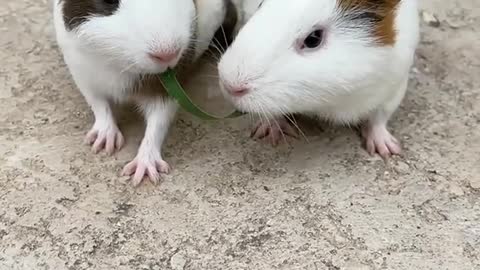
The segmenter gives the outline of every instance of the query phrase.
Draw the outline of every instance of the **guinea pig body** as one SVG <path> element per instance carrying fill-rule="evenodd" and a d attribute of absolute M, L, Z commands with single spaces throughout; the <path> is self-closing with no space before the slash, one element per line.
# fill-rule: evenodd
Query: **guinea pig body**
<path fill-rule="evenodd" d="M 388 119 L 397 108 L 404 96 L 419 37 L 419 29 L 417 0 L 303 0 L 293 1 L 283 0 L 271 1 L 267 0 L 240 31 L 235 41 L 219 62 L 220 79 L 224 93 L 240 110 L 277 117 L 279 125 L 267 127 L 260 125 L 255 132 L 258 137 L 269 135 L 274 141 L 282 137 L 277 135 L 286 125 L 283 115 L 295 113 L 314 115 L 339 123 L 350 125 L 365 122 L 362 129 L 368 152 L 373 153 L 378 152 L 383 158 L 400 152 L 399 142 L 386 129 Z"/>
<path fill-rule="evenodd" d="M 146 120 L 146 130 L 136 158 L 124 167 L 124 174 L 133 176 L 134 184 L 139 184 L 145 175 L 155 182 L 159 180 L 160 174 L 169 172 L 169 165 L 162 158 L 161 147 L 177 108 L 176 103 L 166 96 L 159 80 L 158 74 L 180 65 L 184 66 L 190 64 L 206 50 L 214 34 L 224 20 L 224 0 L 107 0 L 54 0 L 54 21 L 58 43 L 68 67 L 77 86 L 90 106 L 95 116 L 95 123 L 85 138 L 95 152 L 105 151 L 110 154 L 122 147 L 125 142 L 111 109 L 112 104 L 133 101 L 143 113 Z"/>

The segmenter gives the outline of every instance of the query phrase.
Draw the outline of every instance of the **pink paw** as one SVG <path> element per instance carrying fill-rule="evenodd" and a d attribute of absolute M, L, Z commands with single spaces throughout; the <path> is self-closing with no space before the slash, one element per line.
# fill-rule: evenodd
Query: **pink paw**
<path fill-rule="evenodd" d="M 280 140 L 282 139 L 286 140 L 285 134 L 292 137 L 298 138 L 299 134 L 297 129 L 293 127 L 291 123 L 283 117 L 275 120 L 270 120 L 270 123 L 261 121 L 256 126 L 251 133 L 251 137 L 255 139 L 266 139 L 270 143 L 275 146 L 279 144 Z"/>
<path fill-rule="evenodd" d="M 370 127 L 364 128 L 362 133 L 366 141 L 366 148 L 369 154 L 373 155 L 377 153 L 385 160 L 393 155 L 397 155 L 401 153 L 401 148 L 400 144 L 396 138 L 384 127 L 380 127 Z"/>
<path fill-rule="evenodd" d="M 86 136 L 86 143 L 92 146 L 92 151 L 97 154 L 104 149 L 107 154 L 112 155 L 116 150 L 120 150 L 124 144 L 124 138 L 121 132 L 117 126 L 102 127 L 98 127 L 97 128 L 95 124 L 94 127 L 90 130 Z"/>
<path fill-rule="evenodd" d="M 153 184 L 157 184 L 161 178 L 161 174 L 167 174 L 171 171 L 169 164 L 160 158 L 145 158 L 137 156 L 136 158 L 125 166 L 122 172 L 122 175 L 127 176 L 132 176 L 132 185 L 137 186 L 141 183 L 146 175 Z"/>

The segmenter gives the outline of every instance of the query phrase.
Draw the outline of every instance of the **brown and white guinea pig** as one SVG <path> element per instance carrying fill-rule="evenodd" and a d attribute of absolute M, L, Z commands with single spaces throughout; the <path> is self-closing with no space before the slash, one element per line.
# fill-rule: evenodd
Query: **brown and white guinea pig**
<path fill-rule="evenodd" d="M 126 165 L 123 171 L 124 175 L 133 175 L 133 183 L 138 185 L 146 175 L 152 182 L 157 182 L 161 174 L 169 172 L 170 168 L 161 156 L 161 147 L 177 108 L 175 101 L 166 97 L 157 75 L 182 63 L 190 63 L 197 58 L 207 49 L 212 38 L 224 20 L 225 12 L 225 0 L 54 0 L 54 18 L 57 40 L 73 78 L 94 113 L 95 123 L 85 138 L 95 152 L 105 151 L 110 154 L 122 147 L 125 139 L 118 127 L 110 104 L 133 101 L 144 114 L 146 121 L 146 131 L 135 159 Z"/>
<path fill-rule="evenodd" d="M 267 137 L 276 143 L 282 133 L 291 130 L 283 115 L 297 113 L 318 116 L 331 121 L 349 125 L 363 123 L 362 130 L 368 152 L 380 154 L 384 158 L 400 152 L 400 144 L 387 129 L 387 122 L 402 100 L 406 91 L 408 79 L 419 37 L 418 5 L 417 0 L 265 0 L 262 6 L 244 26 L 219 63 L 219 75 L 223 92 L 239 110 L 272 117 L 279 122 L 274 125 L 260 124 L 254 132 L 255 137 Z"/>

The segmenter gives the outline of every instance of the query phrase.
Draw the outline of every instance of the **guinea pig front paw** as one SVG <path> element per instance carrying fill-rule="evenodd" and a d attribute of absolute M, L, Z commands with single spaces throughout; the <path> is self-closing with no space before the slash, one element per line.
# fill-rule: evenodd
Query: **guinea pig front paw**
<path fill-rule="evenodd" d="M 362 134 L 365 140 L 365 145 L 367 150 L 370 155 L 374 155 L 377 153 L 385 160 L 393 155 L 397 155 L 401 153 L 401 147 L 399 141 L 387 130 L 386 126 L 382 125 L 383 126 L 368 126 L 363 128 Z"/>
<path fill-rule="evenodd" d="M 118 127 L 114 124 L 108 125 L 99 125 L 96 123 L 91 130 L 87 133 L 86 138 L 86 143 L 92 146 L 92 151 L 97 154 L 104 149 L 107 154 L 112 155 L 116 150 L 120 150 L 124 144 L 124 138 L 121 132 Z"/>
<path fill-rule="evenodd" d="M 295 128 L 284 116 L 279 118 L 271 119 L 267 121 L 259 121 L 253 130 L 252 129 L 251 137 L 255 139 L 263 139 L 275 146 L 279 144 L 281 140 L 286 141 L 286 135 L 291 137 L 298 138 L 299 135 L 298 128 Z"/>
<path fill-rule="evenodd" d="M 159 157 L 154 157 L 151 155 L 145 155 L 139 154 L 136 158 L 125 166 L 122 172 L 122 175 L 127 176 L 131 176 L 133 186 L 137 186 L 141 183 L 145 176 L 154 184 L 158 184 L 161 178 L 161 174 L 168 174 L 171 169 L 168 163 Z"/>

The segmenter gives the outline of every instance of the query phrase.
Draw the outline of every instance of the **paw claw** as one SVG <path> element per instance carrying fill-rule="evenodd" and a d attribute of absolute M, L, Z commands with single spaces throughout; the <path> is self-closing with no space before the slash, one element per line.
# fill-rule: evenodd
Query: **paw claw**
<path fill-rule="evenodd" d="M 170 165 L 166 162 L 162 160 L 158 160 L 160 161 L 156 161 L 156 166 L 157 170 L 161 173 L 168 174 L 170 173 L 171 169 Z"/>
<path fill-rule="evenodd" d="M 133 162 L 131 162 L 124 166 L 124 167 L 122 171 L 122 176 L 129 176 L 133 175 L 136 170 L 137 164 Z"/>
<path fill-rule="evenodd" d="M 120 133 L 118 133 L 116 137 L 115 144 L 116 149 L 119 150 L 122 148 L 125 142 L 125 140 L 122 134 Z"/>
<path fill-rule="evenodd" d="M 376 126 L 365 128 L 362 133 L 366 141 L 366 149 L 369 154 L 373 156 L 377 152 L 382 159 L 387 160 L 393 155 L 397 155 L 401 153 L 401 149 L 399 141 L 383 126 L 380 127 Z"/>
<path fill-rule="evenodd" d="M 95 142 L 96 139 L 98 134 L 98 130 L 95 130 L 93 129 L 89 131 L 86 136 L 85 141 L 86 144 L 91 145 Z"/>
<path fill-rule="evenodd" d="M 124 139 L 122 134 L 119 129 L 115 126 L 102 127 L 98 127 L 95 125 L 87 134 L 85 139 L 86 143 L 92 146 L 92 152 L 97 154 L 103 150 L 109 155 L 112 155 L 116 150 L 120 150 L 124 143 Z"/>
<path fill-rule="evenodd" d="M 160 159 L 156 160 L 151 160 L 154 158 L 142 158 L 138 156 L 136 158 L 125 166 L 122 172 L 123 176 L 131 176 L 132 185 L 137 186 L 145 179 L 143 178 L 147 178 L 154 184 L 158 184 L 161 179 L 161 174 L 168 174 L 170 171 L 170 167 L 167 162 Z"/>
<path fill-rule="evenodd" d="M 286 119 L 282 117 L 273 121 L 272 123 L 268 123 L 262 122 L 258 123 L 256 127 L 252 130 L 251 134 L 251 138 L 256 139 L 265 139 L 274 146 L 277 146 L 280 142 L 282 138 L 286 141 L 286 135 L 291 137 L 298 138 L 299 134 L 297 129 L 293 127 L 291 123 Z"/>
<path fill-rule="evenodd" d="M 161 177 L 159 173 L 156 168 L 149 167 L 148 169 L 147 167 L 147 174 L 151 182 L 156 185 L 159 181 Z"/>

